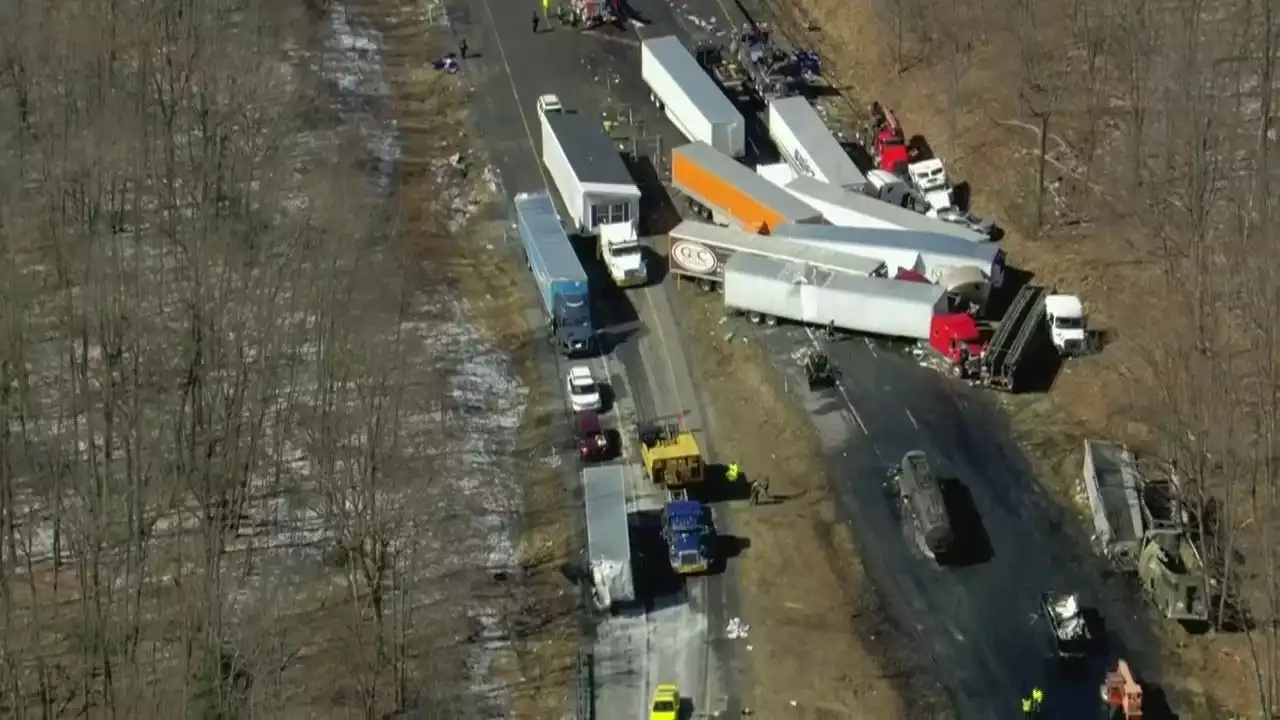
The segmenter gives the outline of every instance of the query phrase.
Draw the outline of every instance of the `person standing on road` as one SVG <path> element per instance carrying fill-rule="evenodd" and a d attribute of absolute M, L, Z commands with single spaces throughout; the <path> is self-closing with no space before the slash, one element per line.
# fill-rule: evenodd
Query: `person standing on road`
<path fill-rule="evenodd" d="M 726 471 L 726 480 L 730 483 L 735 483 L 738 479 L 740 471 L 739 466 L 736 462 L 730 463 Z"/>
<path fill-rule="evenodd" d="M 759 505 L 761 501 L 763 491 L 760 483 L 752 479 L 749 484 L 750 486 L 750 501 L 752 505 Z"/>
<path fill-rule="evenodd" d="M 1024 719 L 1033 717 L 1032 712 L 1032 700 L 1028 696 L 1021 699 L 1021 706 Z"/>
<path fill-rule="evenodd" d="M 462 38 L 459 43 L 460 59 L 466 59 L 468 54 L 468 44 L 466 39 Z"/>
<path fill-rule="evenodd" d="M 1038 686 L 1032 689 L 1031 696 L 1033 709 L 1037 714 L 1040 710 L 1044 699 L 1044 693 Z"/>
<path fill-rule="evenodd" d="M 532 16 L 532 33 L 537 34 L 539 30 L 539 17 L 537 12 L 535 11 Z"/>

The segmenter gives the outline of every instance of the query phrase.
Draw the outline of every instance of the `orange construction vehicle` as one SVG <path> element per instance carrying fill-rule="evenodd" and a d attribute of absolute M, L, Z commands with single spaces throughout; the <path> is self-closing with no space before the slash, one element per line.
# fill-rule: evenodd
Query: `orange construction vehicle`
<path fill-rule="evenodd" d="M 1135 680 L 1127 660 L 1119 659 L 1115 671 L 1107 673 L 1101 692 L 1105 707 L 1111 720 L 1139 720 L 1143 717 L 1142 706 L 1143 691 L 1141 685 Z"/>

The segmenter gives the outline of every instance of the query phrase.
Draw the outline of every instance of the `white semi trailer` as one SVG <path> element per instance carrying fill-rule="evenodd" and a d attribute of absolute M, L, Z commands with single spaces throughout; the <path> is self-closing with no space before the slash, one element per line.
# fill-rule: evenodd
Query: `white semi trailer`
<path fill-rule="evenodd" d="M 769 100 L 768 108 L 768 130 L 782 157 L 799 174 L 849 191 L 862 192 L 868 181 L 807 99 L 799 96 Z"/>
<path fill-rule="evenodd" d="M 664 36 L 644 40 L 641 44 L 641 77 L 650 90 L 651 98 L 681 132 L 692 142 L 704 142 L 728 156 L 742 158 L 746 152 L 745 119 L 676 36 Z"/>
<path fill-rule="evenodd" d="M 906 208 L 901 207 L 809 177 L 799 175 L 785 184 L 784 189 L 821 212 L 830 224 L 847 227 L 895 230 L 956 238 L 972 243 L 985 243 L 990 241 L 989 236 L 949 222 L 927 216 Z"/>
<path fill-rule="evenodd" d="M 729 258 L 724 267 L 724 301 L 727 309 L 744 314 L 754 322 L 775 323 L 777 319 L 868 334 L 925 341 L 932 348 L 956 363 L 979 357 L 982 350 L 980 329 L 973 316 L 956 305 L 954 296 L 937 285 L 878 277 L 868 277 L 831 271 L 803 263 L 739 252 Z"/>

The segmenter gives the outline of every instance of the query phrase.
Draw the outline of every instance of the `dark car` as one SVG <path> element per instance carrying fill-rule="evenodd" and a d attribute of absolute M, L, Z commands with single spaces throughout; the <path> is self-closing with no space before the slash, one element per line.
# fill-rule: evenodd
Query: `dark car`
<path fill-rule="evenodd" d="M 608 437 L 602 428 L 599 415 L 596 411 L 587 410 L 577 413 L 575 425 L 578 450 L 581 459 L 585 461 L 599 461 L 608 459 L 610 452 L 610 443 Z"/>

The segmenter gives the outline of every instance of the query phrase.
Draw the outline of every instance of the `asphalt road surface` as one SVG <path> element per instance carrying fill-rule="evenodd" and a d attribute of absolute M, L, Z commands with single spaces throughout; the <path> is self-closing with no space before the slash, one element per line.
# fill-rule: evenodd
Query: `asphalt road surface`
<path fill-rule="evenodd" d="M 568 108 L 584 112 L 617 111 L 627 102 L 646 101 L 647 91 L 626 84 L 638 83 L 639 37 L 632 28 L 585 33 L 562 29 L 533 31 L 533 4 L 518 12 L 511 5 L 482 0 L 449 5 L 450 25 L 459 38 L 466 37 L 473 58 L 464 63 L 464 74 L 474 88 L 475 124 L 500 174 L 505 194 L 550 189 L 540 166 L 540 129 L 534 105 L 539 94 L 556 93 Z M 658 683 L 675 682 L 681 687 L 687 711 L 708 714 L 732 709 L 736 694 L 730 644 L 720 638 L 733 606 L 732 573 L 659 587 L 646 612 L 609 618 L 598 626 L 596 646 L 596 716 L 602 719 L 647 717 L 647 696 Z M 623 463 L 630 466 L 631 509 L 643 515 L 661 506 L 660 494 L 643 480 L 633 439 L 635 421 L 644 418 L 680 418 L 695 431 L 705 456 L 714 461 L 714 447 L 704 425 L 702 406 L 681 347 L 664 287 L 659 286 L 618 293 L 600 273 L 599 263 L 589 262 L 596 298 L 596 322 L 602 329 L 606 354 L 589 362 L 596 374 L 610 383 L 614 397 L 606 423 L 616 427 L 623 442 Z M 563 377 L 569 363 L 546 353 L 548 383 Z M 539 325 L 542 317 L 529 279 L 528 315 Z M 632 72 L 636 76 L 623 83 L 618 77 Z M 589 259 L 590 251 L 580 247 L 580 255 Z M 675 131 L 669 127 L 652 133 Z"/>
<path fill-rule="evenodd" d="M 915 645 L 921 666 L 930 668 L 963 718 L 1016 717 L 1019 699 L 1038 686 L 1046 693 L 1045 718 L 1085 718 L 1099 714 L 1098 688 L 1111 659 L 1128 657 L 1145 676 L 1155 677 L 1158 659 L 1145 612 L 1135 614 L 1135 598 L 1103 577 L 1101 564 L 1088 553 L 1085 537 L 1062 510 L 1041 493 L 1021 451 L 1012 441 L 988 391 L 972 388 L 923 365 L 901 345 L 854 336 L 826 344 L 818 332 L 781 327 L 758 332 L 790 387 L 811 414 L 823 444 L 841 511 L 853 528 L 866 568 L 893 618 Z M 943 480 L 952 486 L 947 499 L 963 548 L 957 563 L 943 567 L 921 553 L 884 483 L 889 467 L 914 448 L 928 452 Z M 1079 592 L 1085 604 L 1099 609 L 1107 626 L 1106 651 L 1076 672 L 1066 672 L 1050 658 L 1049 630 L 1039 612 L 1039 594 L 1050 589 Z M 826 348 L 841 374 L 838 388 L 808 391 L 794 359 L 794 352 L 807 344 Z M 1163 700 L 1149 690 L 1153 706 Z"/>

